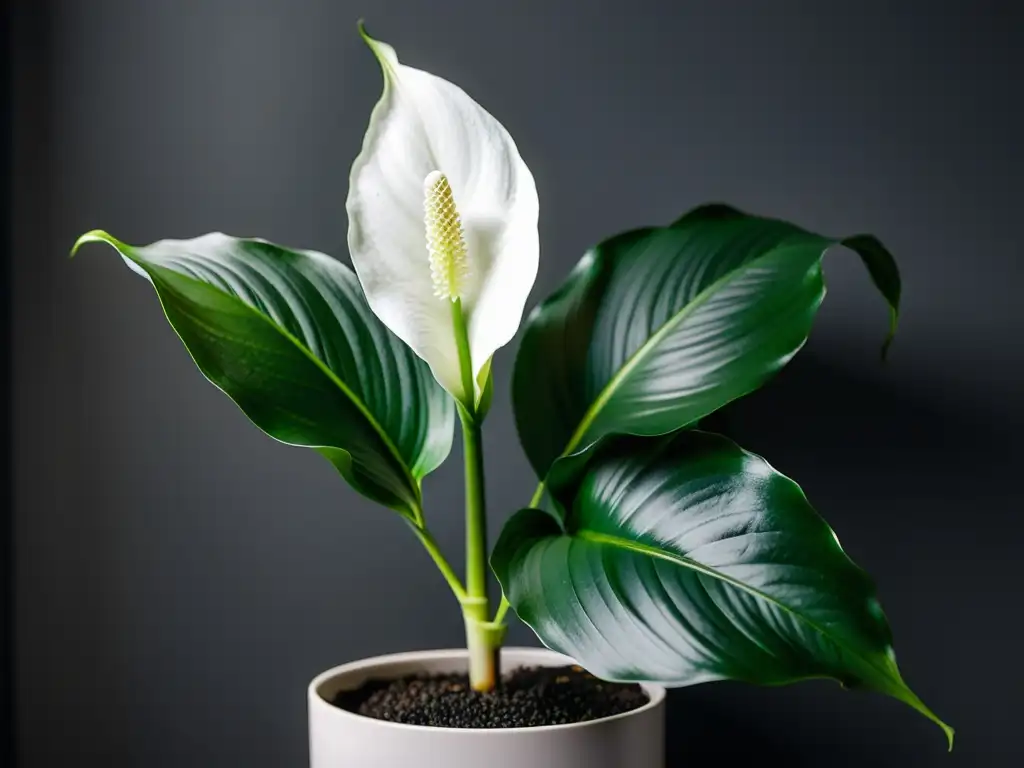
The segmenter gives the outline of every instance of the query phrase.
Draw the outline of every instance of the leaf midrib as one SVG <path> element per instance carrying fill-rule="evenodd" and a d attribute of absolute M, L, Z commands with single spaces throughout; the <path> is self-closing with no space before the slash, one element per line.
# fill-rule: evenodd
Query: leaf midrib
<path fill-rule="evenodd" d="M 822 626 L 773 597 L 737 579 L 687 557 L 671 553 L 653 546 L 639 543 L 625 538 L 588 529 L 578 529 L 567 535 L 593 542 L 612 546 L 666 561 L 711 577 L 723 582 L 765 601 L 794 617 L 837 645 L 849 651 L 888 680 L 902 684 L 901 680 L 894 680 L 887 670 L 879 667 L 876 663 L 837 638 Z"/>
<path fill-rule="evenodd" d="M 741 272 L 774 254 L 781 247 L 780 243 L 756 257 L 738 266 L 715 281 L 702 291 L 690 302 L 671 317 L 637 349 L 602 389 L 597 398 L 591 403 L 563 451 L 556 457 L 555 461 L 571 454 L 623 382 L 654 348 L 685 319 L 694 311 L 701 306 L 722 286 L 733 279 Z M 540 481 L 530 502 L 530 506 L 537 506 L 543 497 L 546 487 L 545 479 Z M 815 236 L 820 238 L 824 245 L 822 253 L 836 241 L 821 236 Z"/>
<path fill-rule="evenodd" d="M 670 553 L 653 546 L 638 543 L 624 538 L 587 529 L 576 529 L 570 534 L 562 534 L 664 560 L 678 566 L 686 568 L 719 580 L 773 605 L 798 620 L 859 659 L 894 687 L 888 692 L 922 714 L 941 728 L 947 737 L 952 752 L 954 730 L 937 716 L 904 682 L 898 672 L 893 676 L 890 672 L 837 638 L 823 627 L 769 595 L 736 579 L 691 559 Z M 828 675 L 832 679 L 838 679 Z"/>
<path fill-rule="evenodd" d="M 588 409 L 559 458 L 563 457 L 575 449 L 608 402 L 625 380 L 643 361 L 649 352 L 660 344 L 663 339 L 694 311 L 705 303 L 723 285 L 730 281 L 739 273 L 780 250 L 781 244 L 777 244 L 773 248 L 738 266 L 712 283 L 668 320 L 638 348 L 608 382 Z"/>
<path fill-rule="evenodd" d="M 176 278 L 217 292 L 240 306 L 247 312 L 265 322 L 275 331 L 291 343 L 325 375 L 349 400 L 367 421 L 397 462 L 414 493 L 415 506 L 412 512 L 415 517 L 419 518 L 418 484 L 396 446 L 367 407 L 339 377 L 300 340 L 272 319 L 239 298 L 206 282 L 174 270 L 150 263 L 136 253 L 136 249 L 103 232 L 93 236 L 105 242 L 119 252 L 127 256 L 153 276 L 151 270 L 158 274 L 166 270 Z M 163 296 L 157 291 L 162 310 L 169 324 L 174 328 L 168 315 Z M 191 350 L 183 343 L 187 353 L 196 362 Z M 340 446 L 322 446 L 342 450 Z M 174 289 L 162 279 L 168 289 Z M 175 327 L 175 333 L 180 335 Z"/>

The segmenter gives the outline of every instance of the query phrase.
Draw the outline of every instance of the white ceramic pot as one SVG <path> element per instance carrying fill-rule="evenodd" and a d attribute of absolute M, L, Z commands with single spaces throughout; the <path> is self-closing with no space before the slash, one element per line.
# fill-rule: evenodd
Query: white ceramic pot
<path fill-rule="evenodd" d="M 505 729 L 471 729 L 439 728 L 399 724 L 365 717 L 339 708 L 328 702 L 341 690 L 354 690 L 370 678 L 397 678 L 408 674 L 465 672 L 468 666 L 466 650 L 443 650 L 388 655 L 350 663 L 326 671 L 312 681 L 308 689 L 311 768 L 664 768 L 664 689 L 654 685 L 643 685 L 651 701 L 628 713 L 577 724 Z M 575 662 L 550 650 L 530 648 L 507 648 L 502 650 L 502 664 L 505 671 L 522 666 L 561 666 Z"/>

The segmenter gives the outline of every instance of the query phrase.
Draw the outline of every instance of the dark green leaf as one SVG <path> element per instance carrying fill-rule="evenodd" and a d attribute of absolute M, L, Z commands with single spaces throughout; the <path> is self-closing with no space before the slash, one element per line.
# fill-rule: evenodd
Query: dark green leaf
<path fill-rule="evenodd" d="M 864 235 L 837 239 L 814 234 L 782 221 L 751 216 L 720 204 L 694 210 L 669 227 L 640 229 L 611 238 L 586 253 L 561 289 L 531 313 L 514 368 L 513 400 L 520 439 L 536 472 L 543 479 L 556 459 L 584 451 L 609 434 L 661 435 L 688 425 L 759 387 L 788 361 L 805 342 L 825 291 L 820 260 L 828 248 L 840 243 L 859 254 L 891 309 L 891 338 L 899 305 L 900 279 L 894 260 L 877 239 Z"/>
<path fill-rule="evenodd" d="M 910 705 L 943 728 L 952 744 L 952 730 L 939 720 L 903 682 L 894 659 L 890 630 L 869 578 L 846 556 L 828 525 L 818 516 L 796 484 L 724 437 L 694 430 L 656 439 L 629 437 L 608 441 L 595 452 L 585 472 L 567 484 L 553 479 L 548 489 L 567 512 L 564 521 L 534 508 L 521 511 L 504 527 L 491 562 L 512 607 L 549 647 L 569 655 L 598 676 L 614 680 L 646 680 L 681 686 L 725 678 L 772 686 L 819 676 L 888 694 Z"/>
<path fill-rule="evenodd" d="M 212 234 L 186 241 L 164 240 L 142 248 L 127 245 L 101 231 L 84 234 L 74 249 L 87 242 L 104 242 L 116 248 L 130 268 L 152 282 L 168 320 L 205 376 L 232 399 L 261 430 L 284 443 L 314 448 L 326 457 L 356 490 L 416 521 L 420 514 L 420 480 L 447 458 L 453 435 L 454 407 L 425 364 L 377 320 L 366 303 L 355 275 L 339 262 L 321 253 L 291 250 L 262 241 Z"/>

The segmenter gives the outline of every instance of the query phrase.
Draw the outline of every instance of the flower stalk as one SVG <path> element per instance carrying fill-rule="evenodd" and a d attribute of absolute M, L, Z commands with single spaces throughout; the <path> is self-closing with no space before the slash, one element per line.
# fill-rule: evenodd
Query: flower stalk
<path fill-rule="evenodd" d="M 496 684 L 499 673 L 498 648 L 489 620 L 486 508 L 485 502 L 483 457 L 480 425 L 468 414 L 460 410 L 465 458 L 466 590 L 467 596 L 463 606 L 470 660 L 470 683 L 475 690 L 491 690 Z"/>
<path fill-rule="evenodd" d="M 459 357 L 463 391 L 467 393 L 468 401 L 457 405 L 462 427 L 465 483 L 466 595 L 462 602 L 469 656 L 469 673 L 471 686 L 478 691 L 493 690 L 500 676 L 500 648 L 504 634 L 504 627 L 489 620 L 489 610 L 485 481 L 481 421 L 476 410 L 471 358 L 466 327 L 459 297 L 451 300 L 453 325 Z"/>
<path fill-rule="evenodd" d="M 428 72 L 402 64 L 392 46 L 370 37 L 362 27 L 359 32 L 380 63 L 384 81 L 382 94 L 371 115 L 362 150 L 353 164 L 347 201 L 349 252 L 368 306 L 380 321 L 428 365 L 435 379 L 454 399 L 462 424 L 465 460 L 465 569 L 463 586 L 427 532 L 421 515 L 414 523 L 419 537 L 463 607 L 473 688 L 491 690 L 499 679 L 498 658 L 505 625 L 491 618 L 484 476 L 481 429 L 489 403 L 491 362 L 495 353 L 515 336 L 537 272 L 539 254 L 538 199 L 535 181 L 507 130 L 460 87 Z"/>

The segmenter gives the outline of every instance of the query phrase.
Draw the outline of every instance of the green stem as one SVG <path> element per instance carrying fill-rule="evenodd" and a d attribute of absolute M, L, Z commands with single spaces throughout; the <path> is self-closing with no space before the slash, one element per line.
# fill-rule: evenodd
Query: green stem
<path fill-rule="evenodd" d="M 484 470 L 480 427 L 464 415 L 462 421 L 465 461 L 466 525 L 466 584 L 468 597 L 487 599 L 487 550 L 486 511 L 484 493 Z"/>
<path fill-rule="evenodd" d="M 538 485 L 533 496 L 530 501 L 529 506 L 532 508 L 537 508 L 544 496 L 546 489 L 546 484 L 542 481 Z"/>
<path fill-rule="evenodd" d="M 463 612 L 466 624 L 468 649 L 470 658 L 470 682 L 474 689 L 484 691 L 493 689 L 498 679 L 498 650 L 501 642 L 496 643 L 489 620 L 486 514 L 484 491 L 484 469 L 480 427 L 461 409 L 465 462 L 466 530 L 466 598 L 463 602 Z"/>
<path fill-rule="evenodd" d="M 451 302 L 453 324 L 463 391 L 463 396 L 461 403 L 471 417 L 475 419 L 475 390 L 471 357 L 467 329 L 461 303 L 461 298 L 457 298 Z M 460 416 L 462 412 L 460 408 Z"/>
<path fill-rule="evenodd" d="M 459 578 L 441 551 L 436 541 L 427 529 L 414 525 L 410 525 L 414 533 L 430 555 L 446 580 L 457 600 L 462 603 L 467 599 L 467 593 Z"/>
<path fill-rule="evenodd" d="M 467 329 L 459 298 L 452 302 L 452 316 L 463 387 L 463 396 L 458 408 L 462 429 L 465 464 L 466 595 L 462 602 L 466 628 L 470 683 L 475 690 L 486 691 L 495 688 L 499 675 L 499 652 L 505 629 L 489 621 L 486 509 L 483 453 L 481 427 L 476 412 L 476 396 Z"/>
<path fill-rule="evenodd" d="M 510 608 L 510 604 L 506 596 L 503 593 L 502 598 L 493 620 L 494 624 L 499 625 L 503 624 L 506 614 Z"/>
<path fill-rule="evenodd" d="M 492 623 L 496 625 L 502 625 L 511 606 L 506 596 L 503 593 L 501 601 L 494 617 Z M 530 508 L 536 508 L 542 500 L 547 487 L 544 482 L 540 482 L 537 487 L 534 494 L 529 503 Z"/>

